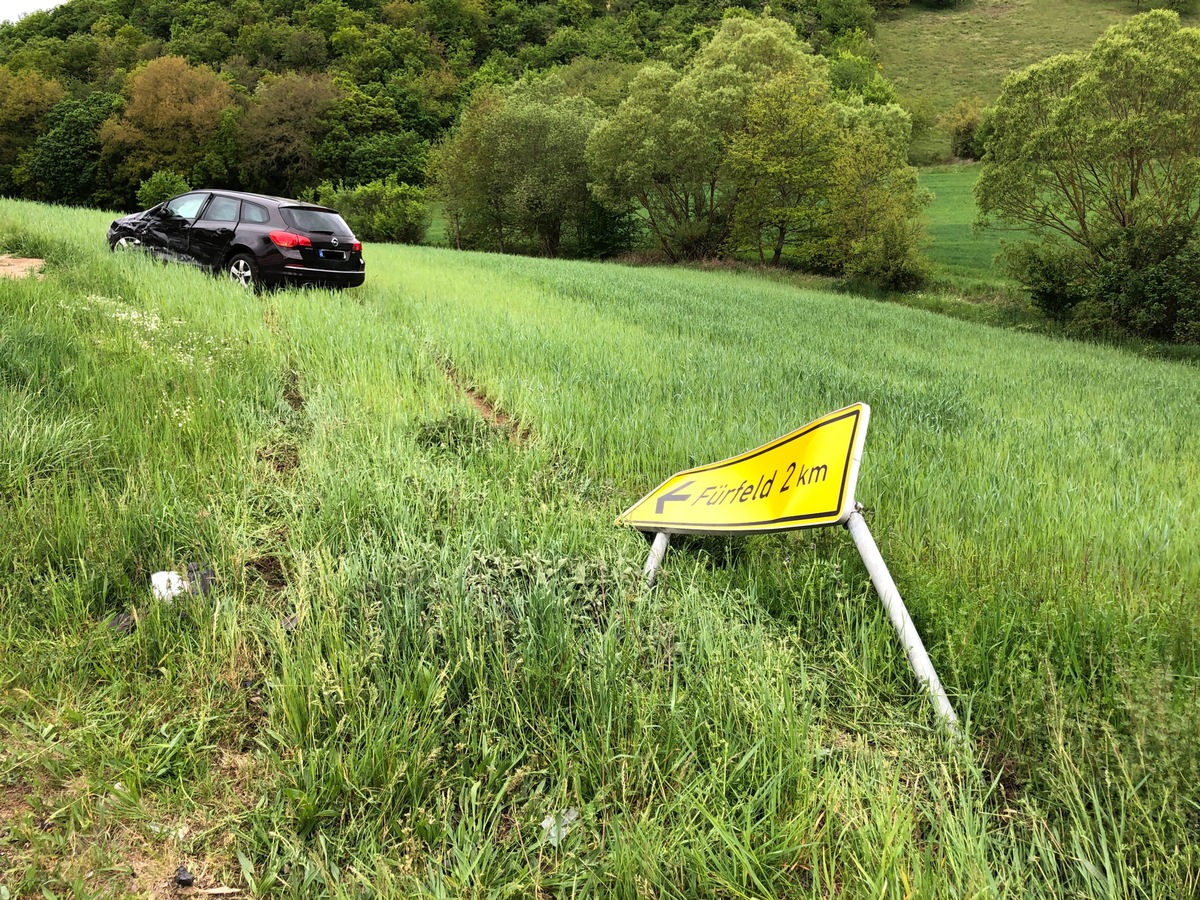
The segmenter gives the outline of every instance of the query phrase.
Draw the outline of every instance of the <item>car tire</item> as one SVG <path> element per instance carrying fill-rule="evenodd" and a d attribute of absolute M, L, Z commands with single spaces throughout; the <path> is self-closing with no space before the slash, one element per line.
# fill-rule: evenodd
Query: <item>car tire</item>
<path fill-rule="evenodd" d="M 124 251 L 134 249 L 140 249 L 141 245 L 141 241 L 129 235 L 119 235 L 111 240 L 109 244 L 111 252 Z"/>
<path fill-rule="evenodd" d="M 226 262 L 225 271 L 229 279 L 234 283 L 257 291 L 261 286 L 259 267 L 255 258 L 247 254 L 241 253 L 233 256 Z"/>

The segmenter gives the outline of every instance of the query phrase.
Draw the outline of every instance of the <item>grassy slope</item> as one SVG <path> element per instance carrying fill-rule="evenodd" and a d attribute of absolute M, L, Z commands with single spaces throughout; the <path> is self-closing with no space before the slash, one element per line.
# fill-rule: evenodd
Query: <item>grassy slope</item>
<path fill-rule="evenodd" d="M 1189 895 L 1199 888 L 1196 620 L 1200 431 L 1198 371 L 747 278 L 371 246 L 369 286 L 358 292 L 248 296 L 194 272 L 101 252 L 101 215 L 0 204 L 0 246 L 49 257 L 45 281 L 0 284 L 0 389 L 5 407 L 0 604 L 0 884 L 91 897 L 147 892 L 183 859 L 203 878 L 288 896 L 466 895 L 781 896 Z M 974 740 L 969 755 L 939 745 L 927 709 L 844 533 L 826 532 L 677 546 L 654 593 L 638 589 L 644 542 L 610 525 L 617 511 L 672 470 L 748 448 L 820 413 L 858 399 L 875 409 L 858 496 Z M 146 597 L 149 572 L 211 558 L 219 589 L 177 614 Z M 529 429 L 523 441 L 481 421 L 445 366 Z M 542 842 L 541 819 L 570 806 L 582 814 L 561 850 Z M 142 615 L 133 635 L 110 634 L 104 618 L 136 604 Z"/>
<path fill-rule="evenodd" d="M 960 99 L 976 97 L 990 104 L 998 95 L 1002 81 L 1009 72 L 1032 64 L 1055 54 L 1086 49 L 1110 26 L 1132 14 L 1132 3 L 1121 0 L 969 0 L 962 7 L 948 11 L 933 11 L 915 4 L 880 22 L 876 38 L 884 73 L 895 82 L 903 96 L 928 101 L 938 114 Z M 943 157 L 949 153 L 946 137 L 934 135 L 915 148 L 918 156 L 931 154 Z"/>
<path fill-rule="evenodd" d="M 974 185 L 978 175 L 978 167 L 974 165 L 928 166 L 920 170 L 920 185 L 932 193 L 933 199 L 923 212 L 927 220 L 928 254 L 931 261 L 948 273 L 970 277 L 995 278 L 994 258 L 1001 249 L 1002 232 L 995 230 L 976 231 L 973 226 L 977 216 L 973 193 Z"/>

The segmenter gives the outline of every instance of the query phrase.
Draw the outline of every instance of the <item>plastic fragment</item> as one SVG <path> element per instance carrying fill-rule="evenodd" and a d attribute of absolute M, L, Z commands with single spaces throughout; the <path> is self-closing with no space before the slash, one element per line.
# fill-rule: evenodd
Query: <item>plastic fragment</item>
<path fill-rule="evenodd" d="M 180 887 L 193 887 L 195 879 L 193 874 L 188 871 L 184 865 L 180 865 L 177 870 L 174 877 L 174 883 Z"/>
<path fill-rule="evenodd" d="M 178 572 L 170 571 L 155 572 L 151 577 L 152 590 L 158 599 L 169 602 L 176 596 L 188 590 L 187 581 Z"/>
<path fill-rule="evenodd" d="M 188 562 L 187 567 L 187 578 L 186 583 L 189 592 L 196 596 L 205 596 L 210 592 L 215 575 L 210 563 Z"/>
<path fill-rule="evenodd" d="M 554 847 L 558 847 L 562 841 L 573 827 L 579 818 L 579 811 L 574 808 L 567 808 L 554 815 L 545 817 L 541 824 L 544 831 L 544 839 Z"/>
<path fill-rule="evenodd" d="M 182 825 L 175 827 L 150 823 L 147 827 L 151 834 L 161 838 L 173 838 L 181 840 L 187 835 L 189 829 L 187 825 Z"/>

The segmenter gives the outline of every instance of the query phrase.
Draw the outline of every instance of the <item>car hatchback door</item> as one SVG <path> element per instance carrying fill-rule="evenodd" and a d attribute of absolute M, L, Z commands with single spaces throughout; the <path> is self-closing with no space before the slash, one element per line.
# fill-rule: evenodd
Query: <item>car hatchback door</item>
<path fill-rule="evenodd" d="M 282 206 L 279 211 L 285 222 L 308 240 L 300 245 L 300 251 L 306 267 L 315 272 L 325 272 L 337 275 L 354 272 L 360 272 L 363 268 L 361 245 L 340 215 L 329 209 L 318 207 Z"/>
<path fill-rule="evenodd" d="M 190 227 L 189 254 L 195 262 L 203 266 L 216 268 L 221 265 L 226 251 L 233 238 L 239 218 L 241 201 L 237 198 L 214 194 L 199 217 Z"/>

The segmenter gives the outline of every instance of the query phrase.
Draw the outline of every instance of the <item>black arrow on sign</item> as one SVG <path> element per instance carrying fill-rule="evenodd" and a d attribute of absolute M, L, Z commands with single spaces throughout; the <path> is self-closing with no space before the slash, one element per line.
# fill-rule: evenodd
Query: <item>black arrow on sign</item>
<path fill-rule="evenodd" d="M 690 480 L 680 485 L 675 489 L 659 497 L 656 504 L 656 514 L 661 515 L 664 511 L 664 506 L 666 502 L 673 502 L 684 501 L 690 498 L 691 494 L 683 494 L 679 492 L 695 481 Z"/>

